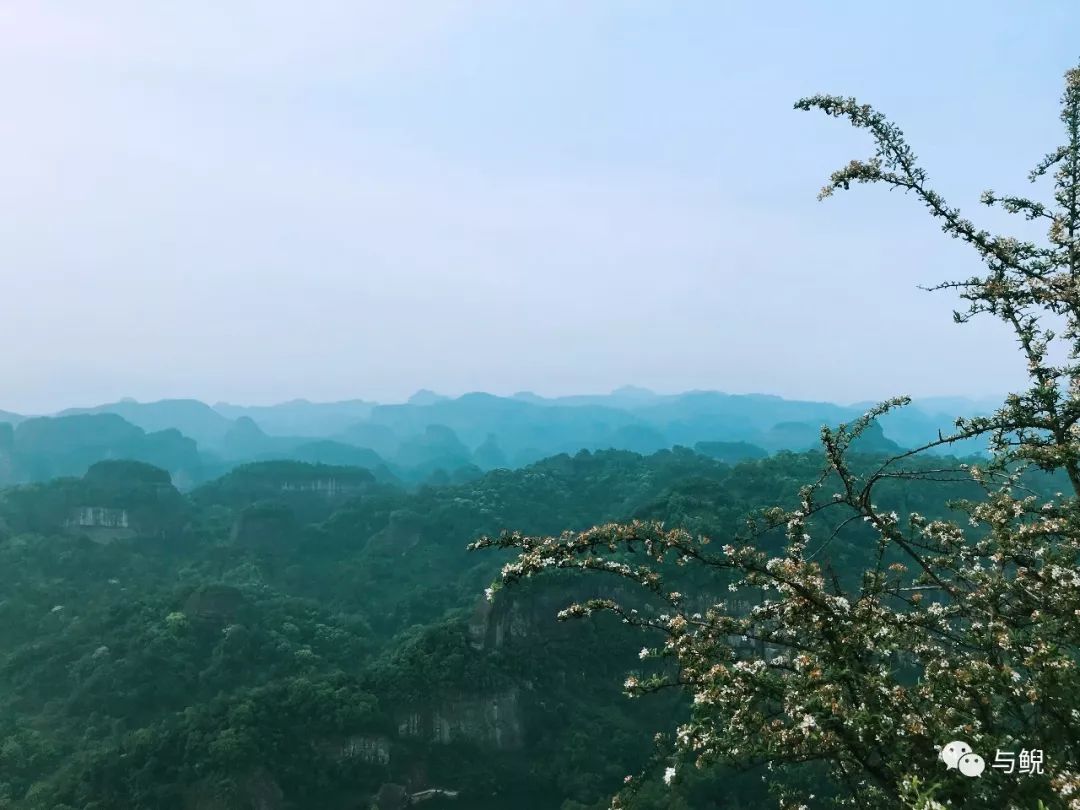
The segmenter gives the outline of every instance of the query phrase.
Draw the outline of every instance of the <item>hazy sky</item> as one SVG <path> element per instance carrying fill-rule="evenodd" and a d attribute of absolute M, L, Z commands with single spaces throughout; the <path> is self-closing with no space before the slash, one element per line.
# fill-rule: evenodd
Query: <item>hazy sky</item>
<path fill-rule="evenodd" d="M 400 400 L 415 390 L 565 393 L 603 391 L 629 382 L 663 391 L 704 388 L 850 401 L 896 394 L 982 394 L 1010 387 L 1021 370 L 1008 335 L 994 323 L 953 326 L 949 295 L 920 293 L 915 286 L 969 273 L 973 260 L 905 197 L 865 187 L 820 204 L 814 196 L 833 168 L 870 152 L 869 140 L 837 120 L 791 110 L 795 99 L 815 91 L 857 95 L 899 121 L 946 199 L 977 216 L 980 190 L 1027 191 L 1026 171 L 1061 140 L 1057 106 L 1063 72 L 1080 58 L 1080 13 L 1075 2 L 690 2 L 611 0 L 252 2 L 63 2 L 0 0 L 0 408 L 36 412 L 128 396 L 264 402 L 294 398 Z"/>

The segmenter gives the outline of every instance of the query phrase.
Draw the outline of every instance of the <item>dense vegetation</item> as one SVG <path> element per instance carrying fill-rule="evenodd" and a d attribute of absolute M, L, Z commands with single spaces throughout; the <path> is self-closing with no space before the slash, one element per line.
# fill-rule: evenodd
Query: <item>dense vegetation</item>
<path fill-rule="evenodd" d="M 0 806 L 19 808 L 366 807 L 384 784 L 460 791 L 457 798 L 432 799 L 429 806 L 504 807 L 509 797 L 526 808 L 601 807 L 626 775 L 644 767 L 653 753 L 651 735 L 687 709 L 677 693 L 651 704 L 626 701 L 618 684 L 638 663 L 640 640 L 617 622 L 567 625 L 553 620 L 566 601 L 595 595 L 592 584 L 570 576 L 555 587 L 489 605 L 481 596 L 503 560 L 466 554 L 468 541 L 511 525 L 536 534 L 630 518 L 661 519 L 719 536 L 735 531 L 748 511 L 796 498 L 799 483 L 821 464 L 821 455 L 785 453 L 732 467 L 682 447 L 645 457 L 624 451 L 560 455 L 518 470 L 497 470 L 466 483 L 409 490 L 377 480 L 368 470 L 282 462 L 247 465 L 186 495 L 175 490 L 162 470 L 137 462 L 98 462 L 83 476 L 12 488 L 0 493 Z M 763 794 L 759 776 L 716 770 L 682 782 L 675 794 L 660 782 L 640 793 L 640 807 L 747 808 Z M 929 510 L 928 493 L 913 481 L 890 496 Z M 853 570 L 858 563 L 845 551 L 836 562 Z"/>

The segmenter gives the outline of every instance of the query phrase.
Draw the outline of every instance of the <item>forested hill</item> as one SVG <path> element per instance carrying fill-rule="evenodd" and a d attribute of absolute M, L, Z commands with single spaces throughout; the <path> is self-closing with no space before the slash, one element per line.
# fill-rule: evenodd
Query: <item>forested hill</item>
<path fill-rule="evenodd" d="M 178 488 L 187 491 L 244 463 L 282 459 L 369 469 L 383 482 L 443 484 L 468 481 L 491 469 L 522 467 L 546 457 L 582 450 L 618 449 L 649 453 L 682 445 L 731 464 L 785 450 L 800 451 L 817 447 L 820 426 L 856 418 L 866 407 L 790 400 L 764 395 L 732 395 L 707 391 L 662 395 L 628 387 L 603 396 L 577 396 L 546 399 L 526 392 L 507 398 L 476 392 L 453 399 L 422 391 L 404 404 L 384 405 L 357 400 L 334 403 L 289 402 L 273 406 L 248 407 L 183 400 L 142 403 L 128 400 L 33 418 L 0 411 L 0 486 L 81 475 L 96 461 L 121 458 L 142 460 L 168 470 Z M 867 453 L 919 446 L 952 429 L 953 419 L 942 415 L 943 402 L 925 400 L 889 414 L 859 441 Z M 974 415 L 986 411 L 981 402 L 948 402 L 951 413 Z M 952 449 L 967 455 L 985 449 L 970 441 Z"/>
<path fill-rule="evenodd" d="M 409 794 L 442 789 L 458 795 L 433 795 L 426 807 L 574 809 L 601 807 L 624 776 L 647 765 L 653 734 L 683 710 L 678 695 L 630 702 L 619 691 L 626 673 L 637 668 L 639 642 L 605 621 L 557 623 L 554 613 L 572 599 L 604 588 L 604 582 L 566 578 L 532 595 L 510 590 L 490 604 L 481 597 L 504 559 L 465 551 L 468 541 L 506 529 L 545 534 L 631 517 L 659 519 L 716 537 L 732 536 L 752 509 L 790 501 L 822 464 L 819 455 L 782 453 L 734 467 L 683 448 L 643 456 L 623 450 L 556 456 L 517 470 L 495 470 L 468 482 L 406 490 L 360 468 L 287 462 L 249 464 L 184 495 L 164 471 L 139 461 L 94 463 L 85 474 L 0 491 L 0 807 L 195 810 L 395 807 Z M 760 777 L 712 771 L 682 781 L 675 792 L 658 782 L 642 790 L 637 808 L 742 808 L 755 806 L 762 792 Z M 857 525 L 841 531 L 828 554 L 842 576 L 865 554 Z M 889 495 L 919 508 L 922 489 L 910 481 Z"/>

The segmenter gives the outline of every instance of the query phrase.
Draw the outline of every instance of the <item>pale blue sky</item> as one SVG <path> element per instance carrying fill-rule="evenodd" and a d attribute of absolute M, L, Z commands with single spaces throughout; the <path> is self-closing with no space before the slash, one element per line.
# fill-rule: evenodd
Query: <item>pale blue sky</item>
<path fill-rule="evenodd" d="M 37 412 L 129 396 L 265 402 L 294 398 L 399 400 L 415 390 L 565 393 L 607 390 L 629 382 L 663 391 L 705 388 L 848 401 L 912 394 L 985 394 L 1013 385 L 1021 370 L 1007 334 L 993 323 L 954 327 L 949 296 L 920 293 L 915 285 L 969 273 L 972 259 L 928 222 L 910 199 L 867 188 L 818 204 L 815 194 L 833 167 L 871 151 L 867 139 L 835 120 L 791 110 L 796 98 L 816 91 L 855 95 L 899 121 L 945 197 L 981 218 L 976 196 L 984 188 L 1027 191 L 1026 172 L 1060 140 L 1057 105 L 1062 73 L 1080 58 L 1080 10 L 1075 2 L 646 2 L 589 0 L 493 2 L 59 2 L 0 0 L 0 347 L 0 408 Z"/>

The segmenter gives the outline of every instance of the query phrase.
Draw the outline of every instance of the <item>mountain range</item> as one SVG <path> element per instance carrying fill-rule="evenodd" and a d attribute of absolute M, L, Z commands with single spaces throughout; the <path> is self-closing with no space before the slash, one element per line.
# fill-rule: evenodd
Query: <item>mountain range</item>
<path fill-rule="evenodd" d="M 401 404 L 383 404 L 362 400 L 323 403 L 295 400 L 265 407 L 182 399 L 141 402 L 129 399 L 37 417 L 0 410 L 0 485 L 81 475 L 96 461 L 121 458 L 143 461 L 168 469 L 180 488 L 189 488 L 246 462 L 279 459 L 368 468 L 380 478 L 409 484 L 469 479 L 489 469 L 521 467 L 546 457 L 583 450 L 621 449 L 646 454 L 682 445 L 731 464 L 784 450 L 801 451 L 818 445 L 821 425 L 835 425 L 859 417 L 870 405 L 790 400 L 770 395 L 695 391 L 662 395 L 630 385 L 607 394 L 547 398 L 527 391 L 504 397 L 476 391 L 452 398 L 423 389 Z M 956 417 L 990 413 L 991 402 L 953 397 L 921 400 L 883 417 L 860 441 L 865 450 L 879 452 L 919 446 L 951 430 Z M 983 448 L 969 441 L 951 446 L 953 454 L 978 454 Z"/>

